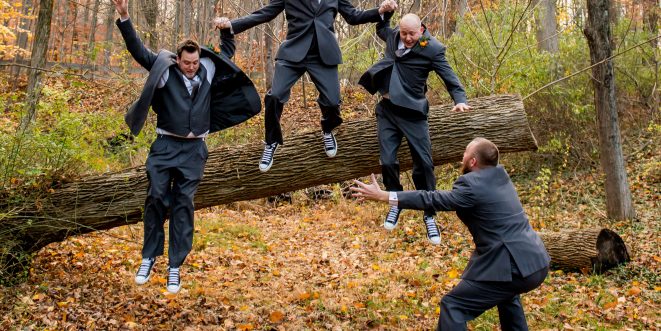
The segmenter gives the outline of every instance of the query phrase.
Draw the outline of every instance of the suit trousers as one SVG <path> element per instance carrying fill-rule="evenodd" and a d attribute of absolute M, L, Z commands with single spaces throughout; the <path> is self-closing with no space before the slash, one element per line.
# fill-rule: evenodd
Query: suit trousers
<path fill-rule="evenodd" d="M 387 99 L 383 99 L 376 105 L 377 128 L 380 150 L 380 160 L 384 185 L 387 191 L 402 191 L 403 187 L 400 182 L 400 169 L 397 154 L 403 137 L 406 137 L 413 163 L 412 177 L 416 190 L 432 191 L 436 189 L 436 181 L 431 151 L 431 143 L 427 118 L 418 117 L 412 118 L 406 118 L 407 109 L 395 105 Z M 435 216 L 435 211 L 431 209 L 424 212 L 425 216 Z"/>
<path fill-rule="evenodd" d="M 541 285 L 548 273 L 548 266 L 524 278 L 512 262 L 512 282 L 463 280 L 442 298 L 439 320 L 437 330 L 466 330 L 467 321 L 473 320 L 490 308 L 497 307 L 502 331 L 528 330 L 524 312 L 520 300 L 520 294 L 531 291 Z"/>
<path fill-rule="evenodd" d="M 169 211 L 169 245 L 168 254 L 170 267 L 179 267 L 191 250 L 194 230 L 194 196 L 201 180 L 208 155 L 208 151 L 204 139 L 191 139 L 179 138 L 160 134 L 152 144 L 146 164 L 146 168 L 149 184 L 144 210 L 144 239 L 142 253 L 143 258 L 151 258 L 162 255 L 164 250 L 164 223 Z"/>
<path fill-rule="evenodd" d="M 282 131 L 280 121 L 285 103 L 289 100 L 292 87 L 301 76 L 307 71 L 319 93 L 317 101 L 322 112 L 321 127 L 324 132 L 330 132 L 342 123 L 342 119 L 340 115 L 340 89 L 337 65 L 325 65 L 318 54 L 310 53 L 302 62 L 292 62 L 280 59 L 276 61 L 271 91 L 265 96 L 265 142 L 270 144 L 274 142 L 283 143 Z"/>

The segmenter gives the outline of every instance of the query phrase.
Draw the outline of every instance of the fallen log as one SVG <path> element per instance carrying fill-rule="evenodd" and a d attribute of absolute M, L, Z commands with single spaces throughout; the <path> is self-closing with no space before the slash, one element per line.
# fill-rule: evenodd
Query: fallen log
<path fill-rule="evenodd" d="M 334 159 L 327 158 L 322 147 L 320 132 L 307 132 L 289 136 L 276 155 L 274 165 L 268 173 L 261 173 L 257 168 L 263 146 L 259 144 L 216 148 L 210 152 L 203 180 L 200 185 L 195 200 L 196 209 L 238 201 L 261 198 L 318 185 L 338 182 L 380 172 L 375 118 L 346 122 L 338 129 L 336 135 L 340 152 Z M 85 177 L 64 185 L 17 214 L 8 214 L 4 219 L 0 218 L 0 235 L 11 240 L 23 251 L 32 252 L 52 242 L 60 241 L 69 236 L 140 222 L 147 186 L 147 180 L 144 165 L 117 172 Z M 476 136 L 486 137 L 498 145 L 501 153 L 536 150 L 537 146 L 528 124 L 521 99 L 515 95 L 494 95 L 470 100 L 473 111 L 461 113 L 451 112 L 451 104 L 431 107 L 429 117 L 433 159 L 436 165 L 461 160 L 464 148 Z M 408 148 L 402 148 L 399 154 L 402 172 L 412 168 L 412 163 Z"/>
<path fill-rule="evenodd" d="M 551 258 L 552 268 L 571 271 L 579 270 L 586 273 L 601 273 L 620 264 L 628 262 L 630 259 L 629 251 L 621 237 L 616 233 L 608 229 L 595 228 L 597 229 L 573 230 L 567 230 L 553 233 L 547 232 L 540 232 L 539 234 Z"/>

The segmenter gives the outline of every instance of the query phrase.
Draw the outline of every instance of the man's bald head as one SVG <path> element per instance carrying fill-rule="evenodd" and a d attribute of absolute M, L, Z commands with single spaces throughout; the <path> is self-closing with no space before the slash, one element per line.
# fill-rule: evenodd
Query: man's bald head
<path fill-rule="evenodd" d="M 492 142 L 484 138 L 476 138 L 467 145 L 462 162 L 462 170 L 463 174 L 486 167 L 497 166 L 499 159 L 499 152 L 497 146 Z"/>
<path fill-rule="evenodd" d="M 400 30 L 400 39 L 404 44 L 405 48 L 412 48 L 418 41 L 422 34 L 424 30 L 422 26 L 420 18 L 415 14 L 410 13 L 405 15 L 401 18 L 399 26 Z"/>
<path fill-rule="evenodd" d="M 405 15 L 400 19 L 400 30 L 404 25 L 408 28 L 419 30 L 421 26 L 421 19 L 416 14 L 410 13 Z"/>

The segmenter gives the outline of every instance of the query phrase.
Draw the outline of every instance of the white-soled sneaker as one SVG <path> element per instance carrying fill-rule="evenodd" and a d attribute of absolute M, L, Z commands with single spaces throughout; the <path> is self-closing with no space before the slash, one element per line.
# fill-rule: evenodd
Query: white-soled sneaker
<path fill-rule="evenodd" d="M 328 157 L 335 157 L 337 153 L 338 148 L 337 146 L 337 142 L 333 133 L 331 131 L 330 133 L 322 132 L 323 134 L 323 142 L 325 151 Z"/>
<path fill-rule="evenodd" d="M 136 284 L 141 285 L 147 283 L 150 277 L 151 271 L 155 263 L 155 258 L 143 258 L 140 266 L 136 274 L 135 279 Z"/>
<path fill-rule="evenodd" d="M 440 245 L 441 241 L 441 237 L 440 232 L 435 219 L 431 216 L 424 216 L 423 219 L 427 232 L 427 237 L 431 244 L 434 245 Z"/>
<path fill-rule="evenodd" d="M 391 206 L 385 219 L 384 224 L 384 228 L 387 230 L 392 230 L 396 227 L 401 210 L 396 206 Z"/>
<path fill-rule="evenodd" d="M 265 147 L 263 153 L 259 166 L 260 171 L 265 172 L 266 172 L 272 167 L 274 158 L 274 155 L 279 145 L 277 142 L 273 142 L 275 143 L 269 144 L 265 143 Z"/>
<path fill-rule="evenodd" d="M 174 294 L 178 293 L 181 287 L 180 282 L 180 275 L 179 268 L 168 268 L 167 286 L 166 288 L 169 293 Z"/>

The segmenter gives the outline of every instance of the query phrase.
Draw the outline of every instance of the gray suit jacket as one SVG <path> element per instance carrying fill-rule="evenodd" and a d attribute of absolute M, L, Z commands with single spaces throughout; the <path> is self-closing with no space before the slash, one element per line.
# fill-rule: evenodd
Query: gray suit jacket
<path fill-rule="evenodd" d="M 530 225 L 521 204 L 515 189 L 508 175 L 502 166 L 487 168 L 460 176 L 455 182 L 451 191 L 411 191 L 398 193 L 399 206 L 403 208 L 424 210 L 432 208 L 437 211 L 456 211 L 457 215 L 468 228 L 473 237 L 475 249 L 461 278 L 478 281 L 511 281 L 512 275 L 510 256 L 524 278 L 548 266 L 550 258 L 540 238 Z"/>
<path fill-rule="evenodd" d="M 221 54 L 217 54 L 210 50 L 203 47 L 201 49 L 201 57 L 209 57 L 217 68 L 209 91 L 201 90 L 197 93 L 211 93 L 211 106 L 210 133 L 224 129 L 243 122 L 261 111 L 261 100 L 252 82 L 230 59 L 234 55 L 235 47 L 233 38 L 228 32 L 222 35 L 222 45 Z M 159 81 L 164 72 L 176 63 L 176 55 L 164 49 L 156 53 L 146 48 L 139 38 L 130 20 L 122 22 L 119 18 L 116 22 L 125 41 L 128 50 L 136 61 L 147 70 L 149 74 L 139 98 L 129 109 L 125 116 L 125 121 L 128 125 L 132 134 L 137 135 L 144 126 L 153 97 Z"/>
<path fill-rule="evenodd" d="M 426 28 L 420 40 L 427 40 L 427 46 L 421 46 L 420 41 L 406 54 L 398 58 L 395 53 L 400 42 L 399 27 L 390 28 L 390 15 L 386 14 L 385 21 L 377 24 L 377 35 L 386 42 L 384 58 L 372 66 L 359 80 L 359 84 L 366 88 L 371 94 L 375 94 L 387 75 L 387 71 L 391 73 L 388 91 L 392 103 L 398 106 L 414 110 L 426 116 L 428 112 L 429 106 L 426 96 L 428 75 L 432 71 L 436 72 L 443 81 L 455 104 L 466 102 L 466 94 L 458 78 L 445 58 L 446 47 L 433 37 Z"/>
<path fill-rule="evenodd" d="M 287 21 L 287 34 L 286 39 L 281 45 L 275 58 L 295 62 L 301 62 L 307 54 L 312 42 L 313 36 L 312 31 L 316 32 L 317 41 L 322 62 L 327 65 L 337 65 L 342 63 L 342 55 L 334 33 L 334 26 L 335 18 L 338 12 L 351 25 L 380 22 L 382 20 L 377 8 L 365 11 L 357 10 L 349 0 L 322 0 L 318 5 L 316 0 L 271 0 L 268 5 L 244 17 L 233 20 L 231 22 L 233 32 L 237 34 L 255 26 L 272 20 L 284 10 Z"/>

